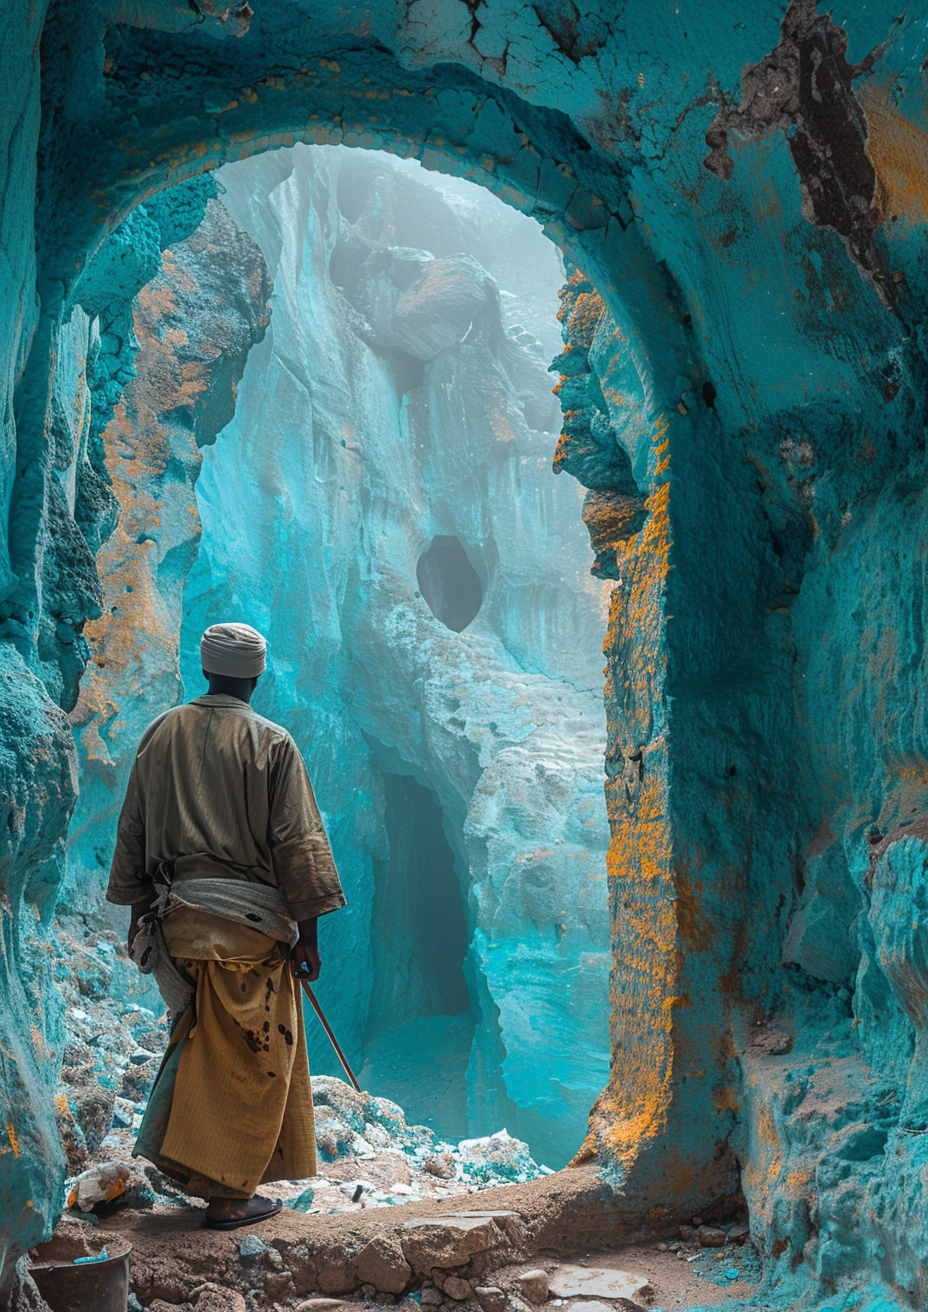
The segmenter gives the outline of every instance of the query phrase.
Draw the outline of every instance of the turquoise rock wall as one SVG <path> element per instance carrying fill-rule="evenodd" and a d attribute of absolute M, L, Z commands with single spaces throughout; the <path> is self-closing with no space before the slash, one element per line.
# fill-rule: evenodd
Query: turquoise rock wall
<path fill-rule="evenodd" d="M 368 7 L 289 0 L 228 10 L 173 1 L 61 3 L 12 12 L 0 39 L 8 86 L 2 199 L 3 503 L 1 638 L 14 671 L 4 738 L 13 822 L 28 795 L 27 829 L 4 874 L 10 910 L 7 990 L 50 996 L 29 965 L 48 933 L 19 895 L 40 867 L 49 879 L 73 794 L 63 784 L 72 758 L 59 726 L 86 656 L 81 629 L 101 604 L 90 515 L 80 525 L 52 415 L 57 376 L 80 378 L 78 308 L 99 331 L 94 271 L 112 233 L 139 204 L 225 162 L 303 140 L 385 149 L 473 179 L 540 220 L 599 295 L 613 322 L 579 301 L 571 311 L 579 377 L 557 465 L 581 478 L 599 571 L 616 577 L 608 639 L 606 793 L 611 829 L 612 1071 L 593 1112 L 587 1149 L 622 1186 L 630 1218 L 657 1206 L 680 1216 L 744 1190 L 773 1285 L 811 1307 L 861 1304 L 921 1302 L 919 1082 L 908 1063 L 920 1033 L 918 940 L 890 928 L 919 898 L 919 821 L 924 801 L 921 500 L 924 493 L 925 10 L 870 0 L 841 0 L 826 15 L 810 0 L 765 6 L 640 3 L 584 12 L 570 5 L 425 0 Z M 11 1212 L 2 1232 L 13 1253 L 53 1215 L 60 1175 L 41 1131 L 53 1071 L 10 1010 L 15 1067 L 3 1077 L 22 1120 L 21 1081 L 32 1081 L 36 1151 L 2 1154 Z"/>

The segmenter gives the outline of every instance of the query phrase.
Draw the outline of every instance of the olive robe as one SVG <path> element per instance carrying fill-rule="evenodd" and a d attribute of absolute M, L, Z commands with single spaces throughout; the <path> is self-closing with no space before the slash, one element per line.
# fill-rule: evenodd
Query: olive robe
<path fill-rule="evenodd" d="M 195 999 L 176 1023 L 146 1111 L 135 1149 L 200 1196 L 249 1198 L 262 1181 L 305 1178 L 316 1173 L 311 1094 L 299 990 L 290 970 L 287 947 L 253 928 L 204 912 L 178 908 L 163 920 L 164 940 L 175 963 L 195 984 Z M 331 851 L 303 760 L 288 733 L 230 695 L 206 695 L 162 715 L 147 729 L 138 749 L 119 822 L 107 896 L 115 904 L 133 904 L 147 899 L 161 862 L 172 861 L 175 881 L 210 877 L 263 883 L 280 890 L 295 921 L 321 916 L 346 904 Z"/>

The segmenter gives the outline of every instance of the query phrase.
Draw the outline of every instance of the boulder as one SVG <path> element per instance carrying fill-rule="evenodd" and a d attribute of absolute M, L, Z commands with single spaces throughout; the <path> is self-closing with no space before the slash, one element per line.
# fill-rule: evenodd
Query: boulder
<path fill-rule="evenodd" d="M 246 1304 L 243 1295 L 236 1290 L 221 1286 L 211 1282 L 207 1282 L 194 1290 L 191 1295 L 191 1301 L 197 1312 L 246 1312 Z"/>
<path fill-rule="evenodd" d="M 404 1223 L 402 1239 L 402 1249 L 405 1259 L 418 1274 L 425 1274 L 436 1268 L 447 1270 L 464 1265 L 476 1254 L 493 1249 L 503 1241 L 504 1233 L 491 1213 L 480 1215 L 451 1215 L 429 1218 L 416 1218 Z"/>
<path fill-rule="evenodd" d="M 435 1155 L 427 1157 L 423 1163 L 423 1170 L 438 1178 L 451 1179 L 454 1175 L 454 1167 L 449 1153 L 442 1155 Z"/>
<path fill-rule="evenodd" d="M 399 1242 L 393 1235 L 376 1236 L 356 1254 L 353 1259 L 355 1273 L 360 1283 L 371 1285 L 380 1292 L 398 1294 L 404 1290 L 412 1275 L 412 1270 L 405 1258 Z"/>
<path fill-rule="evenodd" d="M 549 1292 L 549 1278 L 547 1272 L 540 1268 L 536 1268 L 522 1273 L 515 1278 L 515 1283 L 524 1297 L 531 1303 L 541 1304 L 547 1301 Z"/>
<path fill-rule="evenodd" d="M 474 1293 L 484 1312 L 505 1312 L 507 1305 L 507 1298 L 502 1289 L 494 1286 L 484 1286 L 475 1288 Z"/>
<path fill-rule="evenodd" d="M 720 1248 L 725 1245 L 727 1236 L 724 1231 L 714 1227 L 703 1225 L 698 1228 L 697 1233 L 697 1237 L 700 1244 L 705 1247 Z"/>
<path fill-rule="evenodd" d="M 455 1275 L 451 1275 L 444 1281 L 443 1290 L 446 1296 L 456 1301 L 461 1302 L 470 1297 L 473 1291 L 471 1283 L 467 1280 Z"/>

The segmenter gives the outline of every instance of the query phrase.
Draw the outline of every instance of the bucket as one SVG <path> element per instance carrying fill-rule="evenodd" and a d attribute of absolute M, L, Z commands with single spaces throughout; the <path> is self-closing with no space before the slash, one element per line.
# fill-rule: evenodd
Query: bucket
<path fill-rule="evenodd" d="M 129 1255 L 132 1245 L 125 1244 L 102 1260 L 77 1264 L 72 1260 L 41 1263 L 30 1266 L 30 1273 L 42 1296 L 53 1312 L 127 1312 L 129 1287 Z"/>

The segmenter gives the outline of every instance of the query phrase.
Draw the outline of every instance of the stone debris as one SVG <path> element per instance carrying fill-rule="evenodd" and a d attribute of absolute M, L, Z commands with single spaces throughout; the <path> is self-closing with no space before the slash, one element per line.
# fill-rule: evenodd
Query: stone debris
<path fill-rule="evenodd" d="M 503 1131 L 454 1144 L 443 1141 L 428 1127 L 408 1124 L 402 1108 L 388 1099 L 357 1091 L 337 1077 L 314 1076 L 312 1083 L 321 1174 L 310 1180 L 276 1183 L 275 1191 L 293 1211 L 318 1213 L 344 1212 L 461 1195 L 507 1183 L 526 1182 L 549 1172 L 534 1162 L 526 1144 Z M 72 1190 L 92 1172 L 129 1159 L 168 1034 L 164 1016 L 135 1001 L 121 1002 L 108 994 L 121 964 L 109 929 L 87 938 L 84 925 L 82 942 L 60 929 L 72 961 L 71 973 L 60 972 L 58 981 L 67 1002 L 67 1040 L 57 1100 L 57 1125 L 70 1168 Z M 151 1165 L 136 1163 L 120 1197 L 123 1206 L 203 1206 Z M 89 1207 L 106 1202 L 102 1193 Z M 81 1196 L 89 1201 L 88 1185 Z"/>
<path fill-rule="evenodd" d="M 573 1302 L 570 1307 L 570 1312 L 639 1312 L 648 1306 L 645 1302 L 622 1297 L 608 1303 L 594 1300 Z"/>
<path fill-rule="evenodd" d="M 484 1312 L 504 1312 L 507 1306 L 507 1298 L 502 1289 L 493 1286 L 476 1287 L 474 1293 Z"/>
<path fill-rule="evenodd" d="M 536 1268 L 522 1273 L 515 1278 L 515 1283 L 524 1297 L 531 1303 L 542 1304 L 547 1301 L 549 1294 L 549 1278 L 547 1272 L 540 1268 Z"/>
<path fill-rule="evenodd" d="M 488 1213 L 478 1214 L 456 1214 L 443 1217 L 415 1218 L 406 1222 L 403 1227 L 402 1247 L 404 1256 L 415 1271 L 421 1274 L 428 1274 L 435 1268 L 447 1270 L 463 1266 L 475 1255 L 499 1248 L 511 1241 L 509 1237 L 512 1213 Z"/>
<path fill-rule="evenodd" d="M 550 1293 L 555 1297 L 567 1299 L 577 1297 L 614 1300 L 625 1299 L 637 1306 L 645 1306 L 644 1295 L 651 1292 L 647 1277 L 602 1267 L 585 1267 L 569 1265 L 563 1265 L 556 1268 L 550 1279 Z"/>
<path fill-rule="evenodd" d="M 463 1301 L 471 1296 L 473 1288 L 469 1281 L 460 1277 L 452 1275 L 446 1278 L 443 1285 L 443 1291 L 448 1297 L 457 1301 Z"/>
<path fill-rule="evenodd" d="M 192 1303 L 197 1312 L 247 1312 L 247 1306 L 244 1297 L 239 1291 L 220 1286 L 212 1282 L 208 1282 L 194 1290 L 192 1296 Z"/>
<path fill-rule="evenodd" d="M 372 1240 L 356 1253 L 353 1260 L 355 1272 L 359 1280 L 372 1286 L 379 1291 L 395 1294 L 401 1293 L 409 1282 L 412 1272 L 399 1243 L 393 1235 L 382 1235 Z"/>

